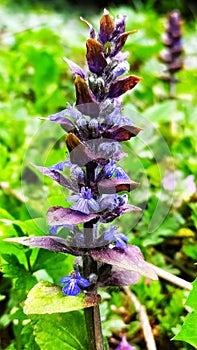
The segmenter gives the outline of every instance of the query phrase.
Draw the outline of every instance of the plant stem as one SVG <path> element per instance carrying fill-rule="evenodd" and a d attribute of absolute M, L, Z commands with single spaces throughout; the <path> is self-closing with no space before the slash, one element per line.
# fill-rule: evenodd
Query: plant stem
<path fill-rule="evenodd" d="M 89 342 L 89 350 L 102 350 L 104 349 L 102 337 L 102 333 L 100 315 L 99 306 L 97 305 L 92 307 L 84 309 L 85 319 Z M 83 276 L 87 279 L 89 275 L 93 273 L 97 274 L 97 262 L 93 260 L 90 256 L 84 254 L 83 259 Z M 88 237 L 85 238 L 88 239 L 88 245 L 91 244 L 90 240 L 93 235 L 93 224 L 86 223 L 85 225 L 84 223 L 84 237 L 87 233 Z M 95 290 L 91 292 L 95 294 L 98 292 Z M 91 236 L 91 232 L 92 230 L 92 234 Z"/>
<path fill-rule="evenodd" d="M 86 324 L 89 341 L 89 350 L 104 350 L 103 340 L 102 337 L 102 333 L 101 324 L 99 306 L 97 305 L 92 307 L 84 309 L 85 317 Z"/>
<path fill-rule="evenodd" d="M 104 350 L 102 335 L 101 321 L 100 316 L 99 306 L 96 305 L 91 307 L 84 309 L 85 319 L 88 337 L 89 343 L 89 350 Z M 97 274 L 97 262 L 92 259 L 89 255 L 83 255 L 83 277 L 88 278 L 92 273 Z M 84 241 L 87 248 L 94 247 L 94 224 L 90 222 L 84 223 Z M 92 181 L 94 181 L 95 173 L 95 165 L 90 162 L 86 167 L 86 176 L 87 186 L 89 187 Z M 97 290 L 93 290 L 89 289 L 90 293 L 97 294 Z"/>
<path fill-rule="evenodd" d="M 176 86 L 177 82 L 174 76 L 174 74 L 171 74 L 170 79 L 170 92 L 169 97 L 173 99 L 174 97 L 175 99 L 176 93 Z"/>

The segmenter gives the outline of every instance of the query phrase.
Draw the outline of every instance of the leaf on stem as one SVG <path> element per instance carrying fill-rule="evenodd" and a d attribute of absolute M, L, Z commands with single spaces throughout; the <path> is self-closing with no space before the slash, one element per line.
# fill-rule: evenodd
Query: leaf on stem
<path fill-rule="evenodd" d="M 66 208 L 58 206 L 53 206 L 55 207 L 50 208 L 47 213 L 47 224 L 51 226 L 68 224 L 69 225 L 77 225 L 81 223 L 87 223 L 85 222 L 95 221 L 99 219 L 99 215 L 96 213 L 92 213 L 87 215 L 75 210 L 69 209 L 71 208 Z"/>
<path fill-rule="evenodd" d="M 33 164 L 31 164 L 33 167 L 44 175 L 50 178 L 60 184 L 60 185 L 69 189 L 72 191 L 76 191 L 76 188 L 70 179 L 67 178 L 58 171 L 49 169 L 50 168 L 39 166 L 37 166 Z"/>
<path fill-rule="evenodd" d="M 108 96 L 111 98 L 116 98 L 123 94 L 127 91 L 135 87 L 135 85 L 143 78 L 136 76 L 130 76 L 118 80 L 111 84 Z"/>
<path fill-rule="evenodd" d="M 83 251 L 80 250 L 75 247 L 75 248 L 68 246 L 66 240 L 62 238 L 55 236 L 32 236 L 28 237 L 23 237 L 9 238 L 5 239 L 5 241 L 22 244 L 23 245 L 30 247 L 34 247 L 41 248 L 49 250 L 63 253 L 67 254 L 71 254 L 77 256 L 82 255 Z"/>
<path fill-rule="evenodd" d="M 40 282 L 33 287 L 30 291 L 25 302 L 24 307 L 24 313 L 28 315 L 35 314 L 44 314 L 63 313 L 86 308 L 93 306 L 98 304 L 100 300 L 100 296 L 95 294 L 95 297 L 90 298 L 90 296 L 81 293 L 80 295 L 74 297 L 70 296 L 65 296 L 62 292 L 61 288 L 51 283 L 47 282 Z"/>
<path fill-rule="evenodd" d="M 108 264 L 112 265 L 117 268 L 121 270 L 133 271 L 141 275 L 149 278 L 155 280 L 157 280 L 157 276 L 153 268 L 146 262 L 145 262 L 142 254 L 140 250 L 137 246 L 132 245 L 128 245 L 128 248 L 124 250 L 115 248 L 111 249 L 107 247 L 99 250 L 93 250 L 89 253 L 95 261 L 97 261 Z"/>
<path fill-rule="evenodd" d="M 132 125 L 124 125 L 122 126 L 116 126 L 112 128 L 107 130 L 103 133 L 103 137 L 107 138 L 108 139 L 112 139 L 116 141 L 128 141 L 131 137 L 135 137 L 142 129 Z"/>
<path fill-rule="evenodd" d="M 80 166 L 84 166 L 88 164 L 87 163 L 95 159 L 95 155 L 83 144 L 75 134 L 71 133 L 69 133 L 66 138 L 66 144 L 70 154 L 70 158 L 72 163 Z"/>

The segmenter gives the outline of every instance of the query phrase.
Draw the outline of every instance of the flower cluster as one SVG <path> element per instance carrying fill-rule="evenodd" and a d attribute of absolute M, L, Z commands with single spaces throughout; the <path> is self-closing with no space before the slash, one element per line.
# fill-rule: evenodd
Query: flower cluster
<path fill-rule="evenodd" d="M 75 63 L 65 58 L 75 78 L 74 82 L 76 91 L 76 102 L 72 107 L 69 103 L 66 109 L 48 117 L 48 121 L 59 124 L 67 134 L 66 143 L 69 153 L 69 159 L 48 167 L 35 166 L 36 169 L 73 193 L 66 201 L 73 202 L 70 208 L 57 206 L 50 208 L 47 214 L 47 221 L 50 228 L 51 236 L 29 238 L 19 242 L 34 247 L 40 247 L 77 256 L 75 263 L 75 270 L 68 276 L 63 277 L 59 283 L 65 284 L 62 290 L 65 295 L 76 296 L 82 289 L 94 294 L 98 286 L 117 285 L 129 285 L 137 282 L 142 275 L 153 279 L 157 279 L 154 271 L 144 260 L 139 247 L 126 244 L 128 240 L 124 234 L 117 231 L 118 226 L 109 226 L 103 231 L 104 224 L 108 224 L 121 215 L 130 212 L 137 212 L 142 209 L 127 203 L 128 197 L 126 193 L 135 189 L 139 184 L 132 180 L 117 163 L 126 155 L 122 150 L 121 142 L 126 141 L 138 134 L 141 129 L 135 126 L 130 118 L 122 115 L 122 105 L 120 96 L 134 87 L 142 79 L 134 75 L 125 76 L 129 69 L 129 65 L 126 59 L 127 55 L 121 51 L 129 35 L 136 31 L 125 31 L 126 17 L 120 15 L 114 20 L 105 9 L 97 33 L 88 21 L 82 19 L 90 28 L 90 36 L 86 43 L 87 51 L 86 56 L 88 70 L 84 70 Z M 61 227 L 69 230 L 68 239 L 61 238 L 57 234 Z M 65 177 L 64 168 L 70 169 L 70 177 Z"/>
<path fill-rule="evenodd" d="M 175 84 L 178 82 L 175 77 L 175 73 L 183 68 L 183 63 L 182 52 L 183 54 L 182 37 L 181 24 L 180 15 L 178 11 L 173 11 L 169 14 L 168 19 L 168 21 L 166 27 L 166 31 L 163 35 L 162 41 L 166 48 L 162 50 L 159 57 L 161 61 L 165 64 L 167 68 L 168 76 L 165 76 L 164 79 L 170 82 Z"/>

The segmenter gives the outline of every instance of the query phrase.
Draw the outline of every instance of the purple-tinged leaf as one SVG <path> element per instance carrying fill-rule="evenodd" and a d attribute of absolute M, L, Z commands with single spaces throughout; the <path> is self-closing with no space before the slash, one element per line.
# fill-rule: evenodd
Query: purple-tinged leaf
<path fill-rule="evenodd" d="M 67 254 L 71 254 L 75 256 L 78 256 L 83 255 L 83 251 L 79 249 L 76 247 L 70 247 L 67 243 L 65 239 L 55 236 L 30 236 L 30 237 L 10 238 L 6 239 L 6 241 L 17 243 L 30 247 L 34 247 L 41 248 L 49 250 L 63 253 Z"/>
<path fill-rule="evenodd" d="M 99 250 L 93 250 L 89 252 L 89 253 L 94 260 L 111 265 L 115 268 L 122 270 L 131 271 L 151 279 L 157 280 L 157 276 L 154 270 L 148 263 L 144 261 L 143 255 L 138 247 L 133 245 L 128 245 L 128 248 L 124 250 L 120 250 L 115 248 L 111 249 L 107 247 Z"/>
<path fill-rule="evenodd" d="M 76 94 L 76 103 L 78 110 L 82 113 L 86 115 L 89 115 L 93 117 L 97 117 L 99 113 L 99 107 L 98 105 L 95 97 L 91 90 L 87 84 L 84 79 L 83 80 L 80 76 L 76 76 L 74 83 L 75 84 Z"/>
<path fill-rule="evenodd" d="M 103 71 L 107 64 L 107 62 L 102 51 L 102 45 L 97 41 L 93 39 L 88 39 L 86 43 L 87 51 L 86 57 L 89 68 L 92 73 L 95 73 L 99 75 L 102 74 Z"/>
<path fill-rule="evenodd" d="M 92 213 L 88 215 L 82 213 L 78 211 L 73 210 L 69 208 L 66 208 L 58 206 L 53 206 L 55 207 L 50 208 L 47 213 L 47 222 L 49 226 L 60 225 L 68 224 L 69 225 L 76 225 L 92 221 L 96 221 L 99 219 L 99 215 L 95 213 Z"/>
<path fill-rule="evenodd" d="M 101 194 L 111 194 L 119 192 L 125 191 L 129 192 L 135 189 L 139 186 L 139 183 L 135 182 L 131 180 L 127 180 L 114 178 L 109 179 L 103 180 L 98 183 L 98 192 Z"/>
<path fill-rule="evenodd" d="M 129 204 L 125 204 L 119 208 L 119 215 L 121 215 L 128 212 L 141 212 L 142 210 L 142 209 L 136 206 Z"/>
<path fill-rule="evenodd" d="M 135 85 L 143 78 L 136 76 L 130 76 L 118 80 L 115 82 L 111 84 L 110 89 L 108 95 L 108 97 L 112 98 L 116 98 L 123 94 L 127 91 L 135 87 Z"/>
<path fill-rule="evenodd" d="M 102 287 L 111 286 L 125 286 L 134 284 L 138 282 L 141 277 L 142 276 L 138 273 L 131 271 L 121 270 L 115 269 L 117 268 L 112 268 L 111 274 L 112 275 L 102 282 L 98 282 L 98 285 Z"/>
<path fill-rule="evenodd" d="M 70 154 L 70 158 L 72 163 L 80 166 L 84 166 L 88 164 L 87 163 L 95 159 L 95 156 L 91 152 L 78 138 L 75 134 L 71 133 L 69 133 L 66 138 L 66 144 Z"/>
<path fill-rule="evenodd" d="M 131 31 L 125 32 L 119 35 L 118 39 L 116 41 L 116 45 L 112 55 L 115 56 L 120 50 L 121 52 L 121 50 L 125 43 L 127 39 L 130 34 L 133 34 L 137 32 L 137 30 L 133 30 Z"/>
<path fill-rule="evenodd" d="M 74 124 L 67 118 L 64 117 L 67 115 L 69 115 L 69 113 L 68 109 L 65 109 L 57 113 L 50 115 L 47 119 L 52 122 L 59 124 L 60 124 L 63 129 L 68 132 L 71 131 L 73 131 L 75 128 Z"/>
<path fill-rule="evenodd" d="M 79 66 L 75 63 L 65 57 L 63 58 L 65 62 L 69 65 L 71 71 L 75 76 L 77 75 L 81 77 L 81 78 L 85 80 L 86 78 L 85 74 L 81 67 Z"/>
<path fill-rule="evenodd" d="M 85 19 L 81 17 L 79 18 L 88 25 L 90 29 L 90 38 L 95 39 L 96 35 L 95 31 L 92 25 Z"/>
<path fill-rule="evenodd" d="M 130 139 L 131 137 L 135 137 L 142 129 L 132 125 L 125 125 L 121 126 L 116 126 L 112 128 L 107 130 L 103 133 L 103 137 L 115 140 L 116 141 L 126 141 Z"/>
<path fill-rule="evenodd" d="M 74 183 L 69 179 L 68 179 L 64 176 L 58 171 L 54 170 L 50 170 L 49 168 L 40 166 L 35 166 L 37 165 L 32 164 L 33 167 L 44 175 L 50 178 L 60 184 L 60 185 L 69 189 L 72 191 L 76 192 L 77 189 Z"/>
<path fill-rule="evenodd" d="M 99 40 L 104 44 L 110 41 L 110 37 L 111 38 L 114 31 L 114 22 L 109 14 L 110 13 L 106 10 L 104 10 L 104 14 L 101 18 L 100 23 L 100 30 L 98 34 Z"/>

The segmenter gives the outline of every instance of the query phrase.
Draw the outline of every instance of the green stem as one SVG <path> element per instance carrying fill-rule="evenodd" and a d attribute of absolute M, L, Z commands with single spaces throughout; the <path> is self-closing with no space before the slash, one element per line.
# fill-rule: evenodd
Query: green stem
<path fill-rule="evenodd" d="M 103 340 L 102 337 L 102 333 L 101 324 L 99 306 L 97 305 L 92 307 L 84 309 L 85 317 L 86 324 L 89 342 L 89 350 L 104 350 Z"/>
<path fill-rule="evenodd" d="M 16 350 L 21 350 L 22 348 L 22 339 L 21 334 L 23 326 L 22 328 L 22 323 L 20 320 L 15 333 L 16 335 Z"/>
<path fill-rule="evenodd" d="M 170 92 L 169 97 L 173 99 L 174 97 L 175 99 L 176 93 L 176 86 L 177 82 L 174 75 L 175 74 L 171 74 L 170 79 Z"/>

